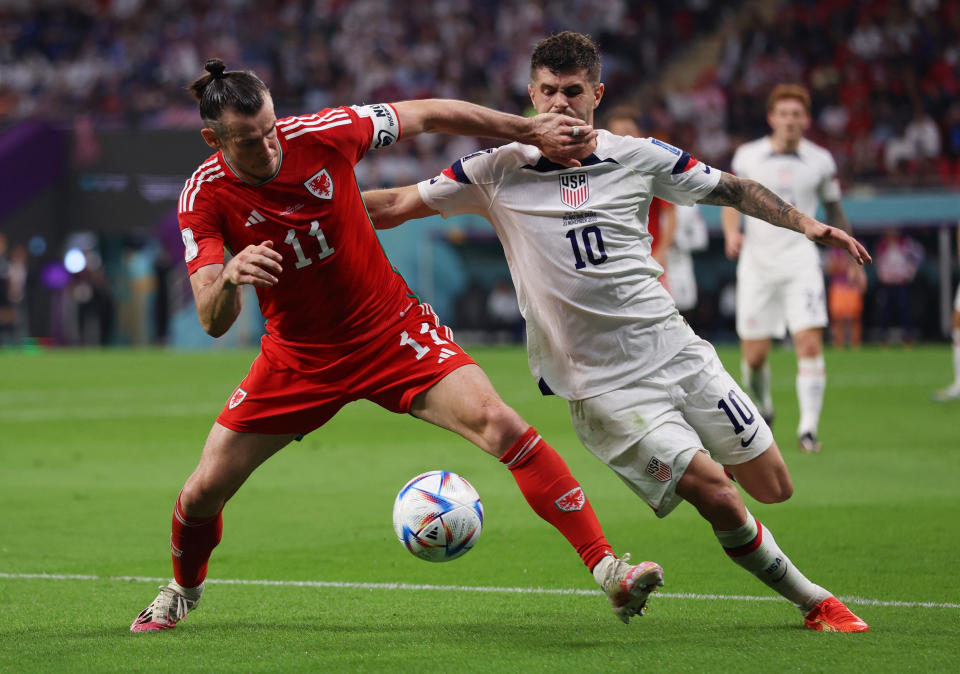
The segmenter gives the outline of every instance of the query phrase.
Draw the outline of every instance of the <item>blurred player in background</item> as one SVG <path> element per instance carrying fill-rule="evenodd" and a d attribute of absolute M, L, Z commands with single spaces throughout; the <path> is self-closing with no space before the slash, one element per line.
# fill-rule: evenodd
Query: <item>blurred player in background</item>
<path fill-rule="evenodd" d="M 806 235 L 809 239 L 847 250 L 858 262 L 870 259 L 864 248 L 846 233 L 807 217 L 758 183 L 726 174 L 657 139 L 621 137 L 599 130 L 596 150 L 579 155 L 582 167 L 562 167 L 531 146 L 517 143 L 463 157 L 436 177 L 411 186 L 363 194 L 375 226 L 387 229 L 415 217 L 472 213 L 488 218 L 500 238 L 527 324 L 529 365 L 543 392 L 567 398 L 574 426 L 582 443 L 617 473 L 661 518 L 669 514 L 683 498 L 692 504 L 711 525 L 727 556 L 799 607 L 810 630 L 865 632 L 869 627 L 828 591 L 808 580 L 781 550 L 768 530 L 748 512 L 739 490 L 727 476 L 725 467 L 751 496 L 764 503 L 780 502 L 792 496 L 792 480 L 769 428 L 722 365 L 712 345 L 699 338 L 681 318 L 672 299 L 657 279 L 662 269 L 652 258 L 645 216 L 654 195 L 682 204 L 703 203 L 734 206 L 753 216 Z M 591 121 L 604 93 L 598 47 L 584 34 L 563 32 L 540 41 L 532 55 L 529 94 L 537 112 L 566 114 Z"/>
<path fill-rule="evenodd" d="M 696 307 L 698 298 L 697 285 L 693 264 L 692 251 L 705 249 L 708 244 L 708 233 L 706 223 L 697 205 L 676 205 L 655 197 L 651 202 L 648 214 L 648 230 L 652 237 L 652 257 L 666 270 L 661 279 L 673 298 L 680 312 L 685 314 Z M 606 127 L 612 134 L 638 138 L 642 135 L 634 113 L 627 108 L 615 108 L 608 117 Z"/>
<path fill-rule="evenodd" d="M 951 385 L 934 393 L 933 399 L 941 402 L 960 399 L 960 286 L 959 284 L 955 296 L 951 325 L 951 329 L 953 364 L 954 378 Z M 957 249 L 958 261 L 960 261 L 960 222 L 958 222 L 957 235 Z"/>
<path fill-rule="evenodd" d="M 685 314 L 696 308 L 698 301 L 697 283 L 694 269 L 693 252 L 707 249 L 709 241 L 707 224 L 697 204 L 690 205 L 677 205 L 674 209 L 675 224 L 673 241 L 667 252 L 666 265 L 670 272 L 668 288 L 680 311 Z"/>
<path fill-rule="evenodd" d="M 740 228 L 741 213 L 729 207 L 722 214 L 726 254 L 730 259 L 737 259 L 736 326 L 742 349 L 741 380 L 769 424 L 774 416 L 768 359 L 772 338 L 783 338 L 789 328 L 797 358 L 796 390 L 799 404 L 798 447 L 802 452 L 819 452 L 818 426 L 823 404 L 826 379 L 822 332 L 828 322 L 824 281 L 819 252 L 813 242 L 794 232 L 769 227 L 759 218 L 747 216 L 743 233 Z M 732 169 L 737 176 L 762 182 L 805 215 L 815 217 L 818 203 L 823 205 L 828 225 L 849 233 L 851 228 L 840 204 L 840 189 L 835 161 L 828 151 L 803 137 L 811 122 L 809 93 L 802 86 L 782 84 L 774 87 L 767 101 L 767 119 L 772 134 L 740 146 L 733 156 Z"/>
<path fill-rule="evenodd" d="M 393 412 L 410 414 L 460 434 L 507 465 L 531 507 L 569 540 L 608 595 L 615 614 L 625 622 L 642 611 L 647 595 L 662 583 L 662 569 L 652 561 L 632 566 L 615 557 L 583 492 L 558 454 L 497 395 L 485 374 L 457 344 L 428 304 L 421 303 L 387 260 L 365 210 L 352 168 L 367 152 L 432 130 L 533 142 L 556 161 L 579 166 L 572 156 L 595 144 L 595 132 L 583 121 L 558 115 L 526 119 L 458 101 L 427 100 L 326 109 L 317 114 L 277 119 L 269 90 L 255 74 L 246 71 L 226 72 L 222 61 L 214 59 L 190 88 L 200 105 L 203 139 L 216 151 L 188 180 L 179 201 L 179 222 L 200 323 L 214 338 L 226 333 L 241 311 L 240 285 L 254 285 L 267 328 L 258 357 L 221 412 L 206 441 L 199 463 L 176 499 L 171 538 L 174 578 L 132 624 L 132 632 L 170 629 L 199 603 L 211 553 L 221 539 L 223 506 L 260 464 L 293 440 L 322 426 L 346 403 L 366 398 Z M 235 254 L 225 262 L 225 247 Z"/>

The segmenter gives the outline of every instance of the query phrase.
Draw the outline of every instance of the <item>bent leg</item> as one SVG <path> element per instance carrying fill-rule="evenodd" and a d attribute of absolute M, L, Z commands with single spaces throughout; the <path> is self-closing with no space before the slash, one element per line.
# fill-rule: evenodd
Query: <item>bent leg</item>
<path fill-rule="evenodd" d="M 187 480 L 181 493 L 180 500 L 184 515 L 191 518 L 208 518 L 214 516 L 234 494 L 253 471 L 267 459 L 294 439 L 297 434 L 266 434 L 242 433 L 231 430 L 215 422 L 206 441 L 197 467 Z"/>
<path fill-rule="evenodd" d="M 182 588 L 195 588 L 202 584 L 206 576 L 208 563 L 213 550 L 220 542 L 222 530 L 222 508 L 256 467 L 292 440 L 294 435 L 268 435 L 237 433 L 215 422 L 208 437 L 198 466 L 187 480 L 177 500 L 172 520 L 171 545 L 175 581 Z"/>
<path fill-rule="evenodd" d="M 778 503 L 789 499 L 793 493 L 793 486 L 791 476 L 775 441 L 762 454 L 744 463 L 735 465 L 728 465 L 726 468 L 747 493 L 762 503 Z"/>
<path fill-rule="evenodd" d="M 734 529 L 742 525 L 747 519 L 746 508 L 737 487 L 728 479 L 722 467 L 705 452 L 698 452 L 691 460 L 677 486 L 676 491 L 685 500 L 692 504 L 704 518 L 717 530 Z"/>
<path fill-rule="evenodd" d="M 806 614 L 831 594 L 823 588 L 809 581 L 794 565 L 777 544 L 769 530 L 748 512 L 737 489 L 726 477 L 721 466 L 701 452 L 692 460 L 678 486 L 678 493 L 695 506 L 713 527 L 715 535 L 730 559 L 757 577 L 766 585 L 792 602 Z"/>
<path fill-rule="evenodd" d="M 612 552 L 590 503 L 564 461 L 518 413 L 504 403 L 481 368 L 475 365 L 467 365 L 453 371 L 432 387 L 414 399 L 411 414 L 458 434 L 499 459 L 508 467 L 529 505 L 543 519 L 557 528 L 577 551 L 588 568 L 592 570 L 605 555 Z"/>
<path fill-rule="evenodd" d="M 483 370 L 474 363 L 456 369 L 427 390 L 414 398 L 410 413 L 419 418 L 456 433 L 497 458 L 501 458 L 527 430 L 529 426 L 518 413 L 504 403 Z"/>

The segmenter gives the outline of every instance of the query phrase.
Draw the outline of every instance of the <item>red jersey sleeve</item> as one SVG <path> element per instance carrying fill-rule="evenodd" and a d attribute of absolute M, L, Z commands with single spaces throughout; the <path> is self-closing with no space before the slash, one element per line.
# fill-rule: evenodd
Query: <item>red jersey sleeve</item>
<path fill-rule="evenodd" d="M 190 275 L 203 266 L 224 263 L 224 237 L 220 223 L 220 219 L 211 197 L 217 186 L 217 182 L 224 178 L 225 174 L 219 153 L 199 167 L 186 183 L 181 195 L 178 206 L 178 221 L 184 248 L 184 258 Z"/>
<path fill-rule="evenodd" d="M 277 122 L 279 132 L 287 142 L 303 137 L 301 142 L 312 140 L 332 147 L 354 165 L 370 150 L 390 146 L 398 140 L 401 134 L 399 118 L 393 106 L 386 103 L 362 106 L 342 107 L 322 110 L 316 114 L 282 119 Z"/>

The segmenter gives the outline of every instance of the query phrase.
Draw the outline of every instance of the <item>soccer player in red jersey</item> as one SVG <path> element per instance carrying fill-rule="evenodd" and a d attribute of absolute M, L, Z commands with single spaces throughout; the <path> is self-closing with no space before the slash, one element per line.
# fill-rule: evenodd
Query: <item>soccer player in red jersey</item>
<path fill-rule="evenodd" d="M 346 403 L 366 398 L 395 413 L 407 413 L 458 433 L 507 465 L 532 509 L 566 536 L 606 593 L 617 616 L 624 621 L 641 612 L 648 596 L 662 581 L 662 569 L 652 561 L 633 566 L 615 556 L 586 497 L 560 456 L 497 394 L 485 374 L 455 341 L 428 304 L 421 303 L 386 258 L 367 214 L 352 168 L 370 150 L 430 131 L 497 137 L 537 145 L 544 154 L 565 165 L 579 165 L 573 156 L 595 141 L 595 131 L 581 120 L 561 115 L 540 115 L 530 120 L 459 101 L 428 100 L 327 109 L 312 115 L 277 119 L 269 90 L 254 73 L 226 70 L 222 61 L 212 60 L 190 88 L 199 102 L 205 142 L 216 151 L 187 181 L 179 202 L 179 222 L 199 318 L 204 330 L 216 338 L 228 330 L 241 311 L 240 285 L 254 285 L 267 328 L 258 357 L 227 402 L 210 431 L 197 466 L 180 491 L 173 513 L 171 543 L 174 578 L 130 626 L 135 633 L 173 628 L 200 600 L 210 555 L 221 539 L 223 506 L 260 464 L 293 440 L 322 426 Z M 224 248 L 235 253 L 225 262 Z"/>

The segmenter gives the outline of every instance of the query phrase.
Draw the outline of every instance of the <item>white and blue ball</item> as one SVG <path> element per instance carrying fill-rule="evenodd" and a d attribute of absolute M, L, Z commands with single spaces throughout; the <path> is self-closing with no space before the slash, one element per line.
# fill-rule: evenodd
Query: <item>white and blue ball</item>
<path fill-rule="evenodd" d="M 412 554 L 427 561 L 438 562 L 448 561 L 461 556 L 471 549 L 479 538 L 483 523 L 483 508 L 479 495 L 471 484 L 457 474 L 447 471 L 430 471 L 414 477 L 400 491 L 396 498 L 393 510 L 394 529 L 399 540 Z"/>

